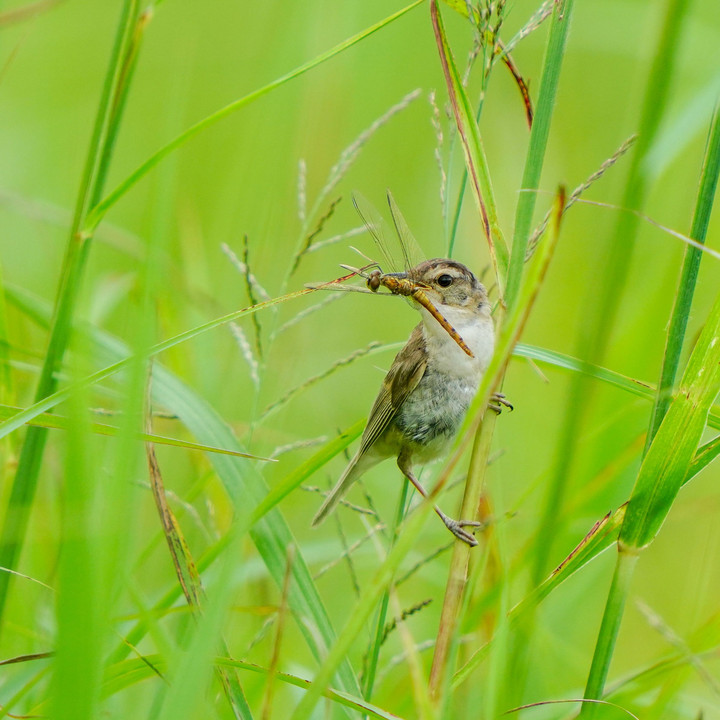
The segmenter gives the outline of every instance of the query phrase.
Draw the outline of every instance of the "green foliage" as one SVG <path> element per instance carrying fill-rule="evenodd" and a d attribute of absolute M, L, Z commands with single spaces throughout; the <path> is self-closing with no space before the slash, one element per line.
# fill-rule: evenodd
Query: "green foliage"
<path fill-rule="evenodd" d="M 523 717 L 565 718 L 586 689 L 582 717 L 694 718 L 717 714 L 718 578 L 717 482 L 720 447 L 720 267 L 716 257 L 719 216 L 712 214 L 720 165 L 717 76 L 720 23 L 713 0 L 619 3 L 545 1 L 358 3 L 347 13 L 322 2 L 241 4 L 74 0 L 20 3 L 0 12 L 3 169 L 0 181 L 0 628 L 3 641 L 0 716 L 206 718 L 494 718 L 523 705 Z M 431 502 L 420 500 L 389 461 L 372 471 L 320 529 L 309 521 L 353 450 L 383 372 L 418 318 L 398 300 L 370 293 L 324 293 L 304 287 L 377 259 L 349 199 L 356 189 L 380 206 L 389 188 L 428 258 L 448 252 L 480 272 L 495 304 L 498 348 L 452 454 L 435 468 L 422 468 Z M 431 512 L 434 501 L 451 510 L 462 499 L 462 516 L 482 518 L 478 548 L 455 543 Z M 516 410 L 486 417 L 486 403 L 500 386 Z"/>

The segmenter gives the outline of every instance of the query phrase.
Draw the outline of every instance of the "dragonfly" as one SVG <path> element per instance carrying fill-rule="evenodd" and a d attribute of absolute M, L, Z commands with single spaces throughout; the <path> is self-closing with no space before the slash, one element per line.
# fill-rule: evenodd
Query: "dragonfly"
<path fill-rule="evenodd" d="M 378 292 L 382 286 L 392 294 L 402 296 L 423 306 L 432 315 L 448 334 L 469 357 L 474 357 L 471 350 L 457 331 L 438 309 L 427 295 L 428 285 L 413 279 L 409 272 L 422 261 L 422 253 L 391 192 L 387 190 L 387 199 L 405 271 L 384 272 L 379 262 L 370 260 L 368 264 L 359 268 L 344 264 L 340 266 L 351 273 L 328 282 L 308 284 L 308 288 L 345 291 Z M 353 193 L 352 202 L 388 268 L 395 268 L 399 264 L 391 252 L 384 231 L 385 222 L 371 204 L 358 193 Z M 365 279 L 367 290 L 356 286 L 341 284 L 357 275 Z"/>

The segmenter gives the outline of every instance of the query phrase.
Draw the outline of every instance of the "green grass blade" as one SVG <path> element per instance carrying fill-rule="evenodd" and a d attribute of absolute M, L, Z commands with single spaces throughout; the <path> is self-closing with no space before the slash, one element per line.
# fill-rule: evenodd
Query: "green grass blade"
<path fill-rule="evenodd" d="M 664 521 L 687 474 L 694 458 L 705 427 L 710 406 L 720 391 L 720 296 L 718 296 L 689 360 L 678 390 L 641 466 L 630 501 L 620 538 L 622 544 L 632 550 L 641 549 L 652 541 Z"/>
<path fill-rule="evenodd" d="M 112 103 L 123 86 L 124 78 L 121 71 L 130 37 L 135 25 L 138 10 L 136 0 L 125 0 L 118 24 L 114 44 L 105 78 L 78 198 L 62 271 L 48 347 L 35 397 L 39 400 L 53 393 L 56 386 L 55 373 L 60 367 L 70 337 L 72 321 L 89 249 L 89 237 L 83 237 L 79 232 L 84 223 L 91 200 L 101 192 L 101 182 L 111 157 L 104 151 L 121 120 Z M 30 427 L 27 432 L 20 456 L 9 500 L 0 541 L 0 566 L 14 569 L 17 563 L 27 527 L 28 517 L 33 500 L 47 435 L 47 429 Z M 0 628 L 3 618 L 11 575 L 3 572 L 0 576 Z"/>
<path fill-rule="evenodd" d="M 0 424 L 0 439 L 37 417 L 46 410 L 55 406 L 72 395 L 75 390 L 81 387 L 87 387 L 99 382 L 129 367 L 137 360 L 136 356 L 126 357 L 72 385 L 47 396 Z M 143 356 L 150 358 L 219 326 L 266 308 L 306 294 L 313 290 L 300 290 L 253 306 L 236 311 L 179 334 L 172 338 L 152 346 Z"/>
<path fill-rule="evenodd" d="M 620 533 L 618 558 L 596 645 L 584 697 L 592 699 L 601 698 L 613 653 L 632 574 L 639 551 L 652 542 L 666 518 L 680 489 L 686 480 L 705 427 L 710 406 L 720 390 L 720 298 L 719 294 L 688 362 L 677 394 L 659 428 L 642 463 L 626 512 Z M 581 717 L 593 717 L 596 709 L 590 704 L 586 704 L 581 711 Z"/>
<path fill-rule="evenodd" d="M 563 353 L 522 343 L 517 343 L 513 355 L 542 362 L 555 367 L 565 369 L 606 383 L 644 399 L 652 401 L 655 397 L 655 389 L 653 385 L 644 381 L 632 378 L 612 370 L 583 361 Z M 708 414 L 708 426 L 720 429 L 720 411 L 717 407 Z"/>
<path fill-rule="evenodd" d="M 612 370 L 596 365 L 582 361 L 569 355 L 552 350 L 522 343 L 518 343 L 513 354 L 519 357 L 523 357 L 559 368 L 569 370 L 604 382 L 619 388 L 644 399 L 652 399 L 654 395 L 654 387 L 646 382 L 628 377 Z"/>
<path fill-rule="evenodd" d="M 10 402 L 13 394 L 12 387 L 12 376 L 9 358 L 9 351 L 10 341 L 8 333 L 7 323 L 5 293 L 4 279 L 2 270 L 2 266 L 0 263 L 0 402 Z"/>
<path fill-rule="evenodd" d="M 366 38 L 405 14 L 423 2 L 425 0 L 416 0 L 409 5 L 332 48 L 264 86 L 238 99 L 196 123 L 158 150 L 102 200 L 95 205 L 89 215 L 84 230 L 89 233 L 94 230 L 110 208 L 131 189 L 151 170 L 166 157 L 204 130 L 240 109 L 293 79 L 316 67 Z"/>
<path fill-rule="evenodd" d="M 318 701 L 325 691 L 338 667 L 344 662 L 353 643 L 364 628 L 382 594 L 392 580 L 401 562 L 414 547 L 432 508 L 431 502 L 425 499 L 404 525 L 397 542 L 365 588 L 363 594 L 353 608 L 348 621 L 329 651 L 307 692 L 291 715 L 291 720 L 305 720 L 311 716 Z"/>
<path fill-rule="evenodd" d="M 210 459 L 233 502 L 240 517 L 247 515 L 248 521 L 254 507 L 263 503 L 263 514 L 251 531 L 251 536 L 272 577 L 281 587 L 285 570 L 287 548 L 295 543 L 289 528 L 277 510 L 268 510 L 287 495 L 288 488 L 274 493 L 272 502 L 265 501 L 270 491 L 261 475 L 249 464 L 224 455 L 213 454 Z M 244 452 L 233 432 L 209 405 L 170 372 L 155 363 L 153 370 L 152 396 L 154 402 L 173 411 L 200 443 Z M 290 607 L 313 654 L 320 660 L 333 644 L 335 635 L 321 599 L 302 555 L 298 549 L 293 567 L 293 578 L 289 598 Z M 173 345 L 178 338 L 188 339 L 230 320 L 311 291 L 302 290 L 265 303 L 241 310 L 177 336 L 174 340 L 154 346 L 148 356 Z M 114 363 L 100 373 L 106 378 L 126 365 L 133 359 L 127 357 L 128 347 L 105 332 L 93 330 L 92 335 L 108 360 L 120 357 L 124 359 Z M 360 695 L 359 683 L 348 661 L 340 664 L 338 679 L 341 687 L 353 694 Z M 29 304 L 36 320 L 47 323 L 47 313 L 43 316 L 42 302 L 31 303 L 27 293 L 8 296 Z M 98 381 L 97 373 L 83 382 L 89 383 Z M 332 447 L 338 451 L 342 449 L 342 440 Z M 306 471 L 318 466 L 317 461 L 313 467 L 310 463 L 305 464 Z M 64 400 L 67 392 L 53 396 Z"/>
<path fill-rule="evenodd" d="M 677 294 L 668 330 L 666 345 L 657 393 L 650 422 L 646 445 L 646 452 L 667 411 L 671 398 L 678 369 L 702 254 L 700 249 L 687 245 Z M 714 200 L 720 171 L 720 108 L 716 108 L 712 121 L 701 174 L 700 185 L 690 235 L 692 239 L 704 244 Z"/>
<path fill-rule="evenodd" d="M 494 422 L 493 418 L 483 419 L 492 393 L 498 385 L 506 367 L 513 349 L 521 335 L 544 281 L 559 238 L 561 213 L 565 198 L 562 189 L 557 198 L 553 224 L 550 234 L 529 267 L 519 301 L 504 323 L 492 358 L 482 378 L 476 395 L 468 411 L 467 418 L 455 444 L 456 449 L 440 475 L 435 491 L 445 484 L 472 439 L 474 443 L 460 514 L 465 518 L 474 518 L 479 506 L 482 484 Z M 461 620 L 460 613 L 467 574 L 470 547 L 463 543 L 455 543 L 449 573 L 454 582 L 448 584 L 444 600 L 431 677 L 431 694 L 437 702 L 442 703 L 441 694 L 452 671 L 451 649 L 457 646 L 455 639 Z"/>
<path fill-rule="evenodd" d="M 382 595 L 376 614 L 374 634 L 370 641 L 366 655 L 367 661 L 363 678 L 363 694 L 365 698 L 371 699 L 373 694 L 381 648 L 384 638 L 387 614 L 390 598 L 390 586 L 388 586 Z M 406 511 L 409 482 L 405 481 L 403 484 L 393 524 L 390 530 L 391 544 L 396 540 L 398 528 L 402 522 Z"/>
<path fill-rule="evenodd" d="M 572 14 L 574 0 L 555 3 L 550 27 L 540 83 L 540 87 L 532 125 L 520 192 L 516 209 L 514 232 L 509 261 L 505 298 L 507 306 L 511 308 L 516 300 L 520 287 L 537 195 L 555 103 L 568 32 Z"/>
<path fill-rule="evenodd" d="M 256 521 L 261 519 L 306 480 L 323 467 L 326 463 L 348 447 L 351 443 L 361 435 L 366 423 L 366 419 L 362 419 L 332 440 L 324 445 L 320 450 L 299 466 L 270 490 L 263 500 L 253 509 L 253 519 Z"/>
<path fill-rule="evenodd" d="M 627 552 L 620 547 L 603 615 L 593 658 L 585 690 L 584 697 L 592 701 L 600 700 L 613 654 L 620 625 L 638 555 L 632 552 Z M 598 707 L 593 701 L 582 705 L 579 718 L 595 718 Z"/>
<path fill-rule="evenodd" d="M 431 13 L 435 35 L 450 101 L 459 133 L 474 196 L 480 212 L 483 229 L 487 240 L 501 297 L 505 286 L 508 263 L 508 249 L 498 223 L 497 212 L 490 176 L 480 133 L 472 108 L 462 83 L 449 46 L 436 0 L 431 0 Z"/>
<path fill-rule="evenodd" d="M 271 460 L 247 453 L 240 453 L 233 451 L 184 440 L 147 433 L 138 433 L 134 436 L 139 440 L 147 441 L 162 445 L 199 451 L 224 454 L 256 460 L 264 460 L 272 462 Z M 42 413 L 27 424 L 47 428 L 68 430 L 72 425 L 72 418 L 48 413 Z M 89 423 L 90 432 L 113 437 L 117 437 L 123 432 L 122 428 L 100 423 Z M 10 418 L 23 410 L 15 406 L 0 405 L 0 418 Z"/>
<path fill-rule="evenodd" d="M 107 672 L 103 689 L 104 696 L 108 697 L 124 690 L 145 679 L 156 677 L 155 668 L 164 672 L 167 664 L 160 655 L 147 655 L 142 658 L 132 658 L 115 663 Z M 398 716 L 368 702 L 362 698 L 348 693 L 329 688 L 322 695 L 338 704 L 380 720 L 403 720 Z M 216 657 L 215 662 L 217 666 L 235 668 L 268 677 L 268 669 L 259 665 L 241 660 L 227 657 Z M 289 673 L 277 672 L 274 677 L 279 681 L 305 690 L 310 684 L 309 680 Z"/>
<path fill-rule="evenodd" d="M 664 25 L 655 47 L 652 67 L 647 81 L 637 140 L 631 160 L 627 179 L 620 206 L 630 211 L 619 214 L 604 261 L 596 275 L 597 281 L 582 303 L 583 328 L 578 336 L 576 356 L 602 364 L 612 329 L 615 325 L 626 285 L 640 219 L 635 213 L 643 207 L 649 192 L 650 180 L 645 164 L 669 103 L 669 89 L 680 47 L 680 33 L 689 0 L 668 0 L 664 14 Z M 578 446 L 576 439 L 583 429 L 587 412 L 591 405 L 593 388 L 581 375 L 576 375 L 569 393 L 562 427 L 558 434 L 552 481 L 548 488 L 539 523 L 542 535 L 537 547 L 532 576 L 536 583 L 540 583 L 548 568 L 548 558 L 552 557 L 555 537 L 562 528 L 557 518 L 564 504 Z"/>
<path fill-rule="evenodd" d="M 88 720 L 97 717 L 102 675 L 102 654 L 105 636 L 101 598 L 99 559 L 95 550 L 98 538 L 98 530 L 96 512 L 98 486 L 93 470 L 93 445 L 87 441 L 89 434 L 86 397 L 81 393 L 73 397 L 71 404 L 73 421 L 69 430 L 63 492 L 62 533 L 63 541 L 58 575 L 56 609 L 57 624 L 56 653 L 53 667 L 52 716 L 61 720 Z"/>
<path fill-rule="evenodd" d="M 337 690 L 328 688 L 323 692 L 324 696 L 338 704 L 361 712 L 365 715 L 382 720 L 403 720 L 398 716 L 372 704 L 359 697 Z M 222 664 L 266 675 L 267 669 L 251 663 L 223 658 L 217 658 L 216 663 Z M 277 673 L 275 677 L 282 682 L 301 688 L 306 688 L 311 684 L 308 680 L 286 673 Z"/>

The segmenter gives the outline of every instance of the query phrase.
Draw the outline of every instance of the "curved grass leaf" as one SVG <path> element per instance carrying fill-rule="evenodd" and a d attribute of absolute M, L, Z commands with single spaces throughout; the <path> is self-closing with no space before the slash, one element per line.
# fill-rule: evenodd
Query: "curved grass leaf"
<path fill-rule="evenodd" d="M 270 574 L 278 585 L 282 588 L 288 547 L 296 545 L 296 556 L 292 569 L 292 581 L 288 598 L 290 608 L 311 651 L 318 660 L 326 656 L 335 641 L 335 634 L 324 606 L 304 559 L 283 517 L 277 509 L 271 509 L 254 523 L 250 534 Z M 210 405 L 170 372 L 155 362 L 152 371 L 152 397 L 154 402 L 171 410 L 200 442 L 214 446 L 244 452 L 232 430 Z M 252 509 L 264 502 L 270 491 L 261 474 L 248 462 L 220 454 L 212 454 L 209 459 L 235 507 L 238 527 L 250 526 Z M 128 349 L 125 344 L 103 331 L 89 329 L 90 334 L 108 362 L 116 358 L 127 358 Z M 236 312 L 178 336 L 170 342 L 175 344 L 244 314 L 312 291 L 302 290 L 278 299 Z M 25 292 L 14 292 L 8 298 L 27 310 L 37 321 L 48 325 L 50 310 L 46 304 Z M 337 668 L 338 685 L 352 694 L 361 695 L 358 681 L 347 659 L 342 659 Z M 115 363 L 101 373 L 106 377 L 129 363 L 127 359 Z M 177 596 L 173 590 L 165 599 L 170 605 Z M 154 354 L 168 343 L 162 343 L 153 349 Z M 85 382 L 97 382 L 97 373 Z M 285 494 L 277 493 L 274 497 L 279 501 Z"/>
<path fill-rule="evenodd" d="M 127 356 L 76 383 L 46 397 L 1 423 L 0 424 L 0 439 L 32 420 L 46 410 L 53 407 L 67 399 L 77 390 L 97 383 L 129 367 L 137 358 L 133 356 Z M 179 334 L 150 348 L 143 357 L 150 358 L 182 343 L 199 336 L 208 331 L 227 323 L 266 308 L 306 294 L 314 291 L 309 289 L 303 289 L 231 313 Z"/>
<path fill-rule="evenodd" d="M 155 654 L 128 659 L 115 664 L 107 671 L 102 694 L 107 697 L 127 689 L 144 680 L 156 677 L 161 677 L 166 668 L 166 663 L 161 656 Z M 400 717 L 349 693 L 328 688 L 322 693 L 325 697 L 339 704 L 380 720 L 402 720 Z M 217 657 L 214 662 L 219 666 L 233 668 L 267 676 L 269 670 L 256 664 L 225 657 Z M 289 673 L 280 672 L 273 675 L 277 680 L 292 686 L 305 689 L 310 685 L 310 681 Z"/>
<path fill-rule="evenodd" d="M 720 391 L 720 299 L 719 295 L 690 357 L 678 390 L 641 466 L 632 494 L 620 537 L 621 544 L 633 551 L 642 548 L 652 541 L 666 517 L 688 473 L 705 428 L 710 407 Z"/>
<path fill-rule="evenodd" d="M 655 397 L 655 386 L 642 380 L 634 379 L 612 370 L 596 365 L 582 361 L 563 353 L 518 342 L 513 355 L 519 356 L 546 363 L 555 367 L 570 370 L 597 379 L 650 401 Z M 708 426 L 720 429 L 720 409 L 710 410 L 708 417 Z"/>
<path fill-rule="evenodd" d="M 219 453 L 256 460 L 275 462 L 273 460 L 246 453 L 214 447 L 193 442 L 147 433 L 137 433 L 137 439 L 163 445 L 212 453 Z M 67 430 L 72 423 L 72 418 L 48 413 L 42 413 L 26 424 L 47 428 Z M 88 427 L 91 432 L 112 437 L 119 436 L 122 432 L 121 428 L 101 423 L 90 423 Z M 4 405 L 0 405 L 0 418 L 10 418 L 22 411 L 22 408 Z"/>

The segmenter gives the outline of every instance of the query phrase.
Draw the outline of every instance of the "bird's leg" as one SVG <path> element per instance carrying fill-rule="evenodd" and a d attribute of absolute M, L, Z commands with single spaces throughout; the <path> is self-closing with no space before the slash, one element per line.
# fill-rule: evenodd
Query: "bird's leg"
<path fill-rule="evenodd" d="M 502 408 L 505 407 L 512 411 L 514 410 L 514 406 L 510 402 L 506 400 L 506 396 L 502 393 L 495 393 L 491 396 L 491 400 L 488 405 L 488 408 L 499 414 L 502 412 Z"/>
<path fill-rule="evenodd" d="M 482 527 L 483 523 L 477 521 L 459 520 L 455 520 L 449 517 L 435 504 L 434 510 L 446 526 L 455 537 L 471 546 L 475 546 L 479 543 L 471 533 L 464 530 L 464 527 Z M 398 466 L 403 474 L 426 500 L 429 496 L 427 492 L 413 474 L 409 460 L 402 452 L 397 461 Z"/>

